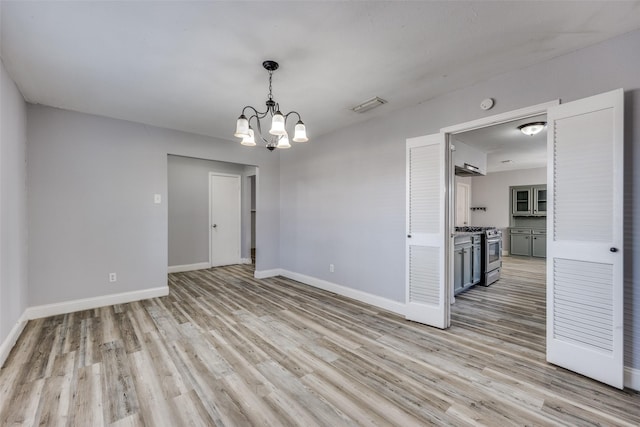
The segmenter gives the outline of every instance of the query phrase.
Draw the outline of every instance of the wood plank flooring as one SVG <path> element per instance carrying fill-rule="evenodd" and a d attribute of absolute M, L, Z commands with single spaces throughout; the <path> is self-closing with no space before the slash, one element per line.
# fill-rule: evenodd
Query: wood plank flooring
<path fill-rule="evenodd" d="M 640 425 L 640 394 L 627 390 L 622 392 L 544 362 L 545 336 L 544 262 L 534 260 L 506 258 L 502 279 L 488 288 L 478 287 L 458 296 L 453 307 L 452 327 L 446 332 L 411 322 L 386 311 L 282 278 L 255 280 L 252 265 L 232 266 L 170 275 L 170 296 L 30 321 L 0 373 L 0 425 L 135 426 L 346 426 L 363 425 L 396 426 L 446 425 Z"/>

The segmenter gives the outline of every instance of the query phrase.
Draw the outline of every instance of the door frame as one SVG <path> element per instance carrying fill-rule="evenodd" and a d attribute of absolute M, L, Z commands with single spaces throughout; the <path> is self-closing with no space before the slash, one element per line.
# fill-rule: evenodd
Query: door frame
<path fill-rule="evenodd" d="M 239 204 L 238 209 L 239 213 L 238 232 L 239 255 L 238 258 L 237 263 L 241 263 L 242 257 L 242 176 L 243 175 L 217 172 L 212 172 L 210 171 L 208 175 L 208 187 L 209 191 L 208 195 L 209 199 L 208 229 L 209 233 L 209 268 L 213 267 L 212 234 L 212 230 L 213 226 L 212 221 L 212 208 L 213 204 L 212 191 L 212 176 L 222 176 L 238 178 L 240 185 L 238 191 L 238 202 Z"/>
<path fill-rule="evenodd" d="M 444 133 L 451 146 L 455 146 L 452 140 L 455 134 L 487 127 L 503 123 L 547 113 L 548 108 L 555 106 L 560 105 L 560 99 L 556 99 L 547 102 L 478 119 L 446 127 L 440 129 L 440 133 Z M 455 186 L 453 160 L 453 156 L 450 156 L 449 171 L 448 207 L 450 215 L 450 221 L 449 238 L 447 264 L 445 267 L 448 272 L 447 276 L 445 294 L 449 296 L 450 304 L 455 303 L 453 280 L 454 271 L 453 259 L 455 216 L 454 218 L 455 198 Z"/>

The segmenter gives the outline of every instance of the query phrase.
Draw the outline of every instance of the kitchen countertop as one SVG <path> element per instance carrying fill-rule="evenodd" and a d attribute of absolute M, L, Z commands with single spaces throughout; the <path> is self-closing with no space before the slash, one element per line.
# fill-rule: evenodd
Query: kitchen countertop
<path fill-rule="evenodd" d="M 482 231 L 479 231 L 475 232 L 454 232 L 454 236 L 463 236 L 480 235 L 484 233 Z"/>

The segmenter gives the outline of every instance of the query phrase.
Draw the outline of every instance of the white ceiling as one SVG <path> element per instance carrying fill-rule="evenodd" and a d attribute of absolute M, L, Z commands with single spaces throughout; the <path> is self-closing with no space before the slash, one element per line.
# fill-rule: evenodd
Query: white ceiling
<path fill-rule="evenodd" d="M 640 28 L 640 1 L 603 1 L 508 1 L 488 2 L 440 1 L 408 2 L 307 2 L 183 1 L 163 2 L 141 1 L 108 2 L 90 1 L 1 1 L 1 56 L 6 68 L 29 102 L 123 119 L 234 140 L 232 135 L 237 116 L 244 105 L 263 106 L 267 93 L 267 74 L 260 65 L 264 59 L 276 59 L 282 66 L 274 75 L 274 96 L 284 111 L 296 110 L 302 113 L 310 138 L 414 104 L 505 72 L 525 67 L 635 29 Z M 348 109 L 373 96 L 380 96 L 389 103 L 362 115 Z"/>
<path fill-rule="evenodd" d="M 526 118 L 461 133 L 454 135 L 454 139 L 481 151 L 487 153 L 487 173 L 543 167 L 547 165 L 547 132 L 546 128 L 538 134 L 531 136 L 524 135 L 518 128 L 521 124 L 536 122 L 546 122 L 546 114 Z"/>

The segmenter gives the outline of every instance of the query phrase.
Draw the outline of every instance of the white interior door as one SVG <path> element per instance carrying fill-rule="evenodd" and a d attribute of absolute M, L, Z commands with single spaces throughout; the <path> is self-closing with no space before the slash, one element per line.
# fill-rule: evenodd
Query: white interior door
<path fill-rule="evenodd" d="M 450 322 L 448 301 L 446 292 L 448 259 L 447 253 L 449 234 L 448 175 L 449 171 L 448 164 L 449 159 L 448 146 L 444 134 L 436 134 L 407 140 L 406 159 L 407 168 L 406 269 L 406 318 L 440 328 L 447 328 Z"/>
<path fill-rule="evenodd" d="M 456 200 L 455 212 L 455 226 L 459 227 L 471 225 L 469 220 L 470 212 L 470 185 L 463 183 L 456 183 L 456 192 L 455 196 Z"/>
<path fill-rule="evenodd" d="M 550 185 L 548 194 L 547 321 L 547 361 L 619 388 L 623 388 L 623 90 L 618 90 L 550 108 L 548 112 L 548 181 Z"/>
<path fill-rule="evenodd" d="M 212 174 L 210 176 L 210 260 L 211 266 L 220 266 L 241 263 L 240 251 L 241 233 L 241 177 L 237 175 Z"/>

